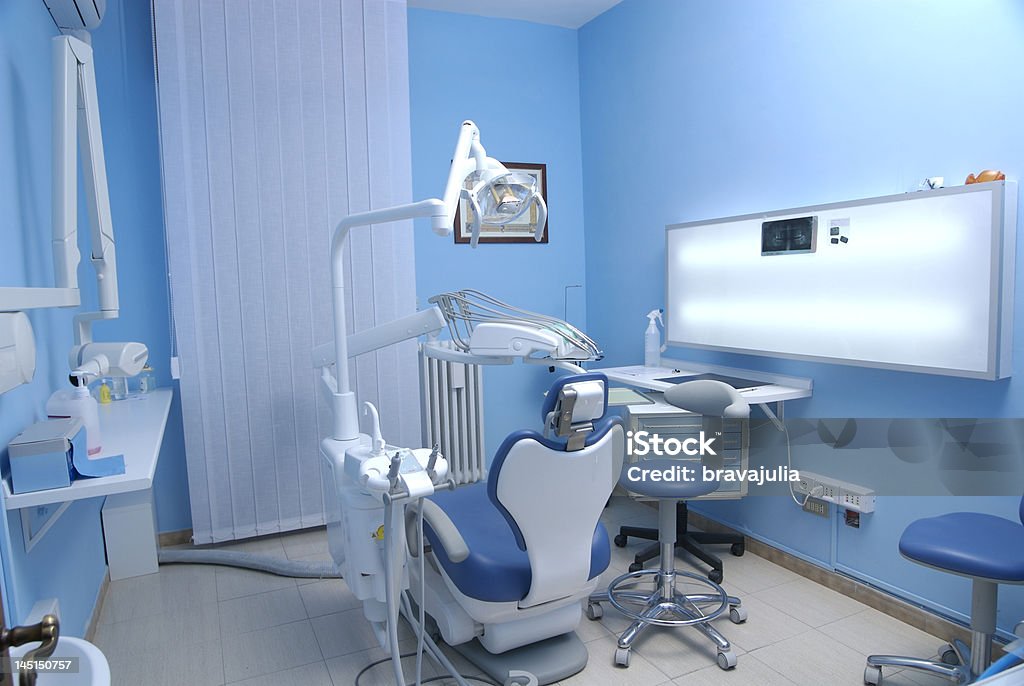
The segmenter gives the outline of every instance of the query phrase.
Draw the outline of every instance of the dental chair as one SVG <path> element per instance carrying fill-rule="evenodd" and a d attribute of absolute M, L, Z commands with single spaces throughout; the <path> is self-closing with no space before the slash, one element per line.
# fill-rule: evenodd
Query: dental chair
<path fill-rule="evenodd" d="M 629 477 L 630 469 L 623 473 L 620 483 L 629 492 L 658 499 L 658 520 L 657 539 L 660 550 L 660 567 L 652 570 L 631 566 L 629 572 L 613 580 L 607 590 L 591 595 L 587 605 L 587 617 L 595 621 L 603 615 L 602 603 L 608 603 L 634 621 L 619 637 L 615 657 L 616 665 L 629 667 L 631 650 L 635 641 L 651 626 L 670 628 L 693 627 L 714 643 L 718 667 L 726 671 L 736 666 L 737 659 L 730 642 L 710 623 L 727 611 L 731 622 L 738 624 L 746 621 L 747 613 L 739 598 L 728 595 L 716 580 L 675 568 L 675 551 L 677 544 L 677 507 L 683 500 L 709 494 L 719 487 L 719 482 L 703 480 L 703 470 L 698 468 L 695 480 L 635 480 Z M 749 416 L 749 406 L 734 388 L 717 380 L 696 380 L 676 385 L 665 394 L 666 400 L 679 407 L 703 415 L 705 435 L 721 435 L 722 418 L 743 418 Z M 649 469 L 668 472 L 680 463 L 676 458 L 652 458 L 638 463 Z M 648 581 L 653 583 L 652 589 L 642 587 Z"/>
<path fill-rule="evenodd" d="M 887 655 L 868 656 L 863 683 L 873 686 L 883 684 L 883 667 L 917 670 L 941 676 L 956 684 L 971 684 L 990 666 L 992 650 L 991 644 L 996 628 L 998 584 L 1024 584 L 1024 497 L 1019 510 L 1020 523 L 984 513 L 958 512 L 916 520 L 906 528 L 899 542 L 900 553 L 910 561 L 945 572 L 969 578 L 973 581 L 970 619 L 971 643 L 970 647 L 958 640 L 940 647 L 939 660 Z"/>
<path fill-rule="evenodd" d="M 562 378 L 553 385 L 542 407 L 545 431 L 554 430 L 551 437 L 531 431 L 516 431 L 507 437 L 494 457 L 486 482 L 435 495 L 423 501 L 424 535 L 428 544 L 423 597 L 418 597 L 445 642 L 502 684 L 517 670 L 529 671 L 544 685 L 578 673 L 586 665 L 587 651 L 574 632 L 582 616 L 582 602 L 593 590 L 610 560 L 609 534 L 598 520 L 620 474 L 624 453 L 624 434 L 620 418 L 606 417 L 607 381 L 603 374 L 587 373 Z M 410 566 L 412 595 L 421 593 L 418 564 Z"/>

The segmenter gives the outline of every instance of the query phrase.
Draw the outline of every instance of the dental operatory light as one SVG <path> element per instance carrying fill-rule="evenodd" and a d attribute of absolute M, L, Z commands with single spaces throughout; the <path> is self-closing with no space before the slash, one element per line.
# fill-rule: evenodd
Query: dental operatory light
<path fill-rule="evenodd" d="M 532 207 L 536 205 L 538 214 L 536 220 L 535 241 L 541 239 L 546 218 L 546 204 L 538 191 L 536 178 L 526 173 L 507 170 L 502 164 L 495 162 L 496 167 L 474 172 L 471 176 L 471 189 L 463 191 L 472 209 L 471 246 L 476 247 L 482 224 L 502 226 L 509 224 L 528 214 Z"/>

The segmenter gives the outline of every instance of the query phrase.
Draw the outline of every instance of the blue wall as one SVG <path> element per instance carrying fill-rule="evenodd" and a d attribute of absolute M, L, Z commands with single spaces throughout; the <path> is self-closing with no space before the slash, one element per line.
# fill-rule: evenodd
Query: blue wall
<path fill-rule="evenodd" d="M 97 324 L 95 332 L 97 340 L 141 340 L 149 346 L 159 382 L 169 384 L 167 299 L 163 272 L 164 252 L 148 3 L 109 2 L 106 19 L 93 38 L 112 209 L 119 260 L 121 320 Z M 26 0 L 0 4 L 0 246 L 0 286 L 52 286 L 53 280 L 50 240 L 51 136 L 51 39 L 58 33 L 42 2 Z M 0 542 L 7 586 L 8 621 L 21 621 L 40 598 L 59 598 L 66 633 L 83 635 L 106 570 L 99 514 L 102 498 L 74 503 L 30 554 L 25 554 L 19 515 L 12 512 L 0 529 Z M 0 447 L 30 423 L 43 417 L 44 402 L 53 390 L 66 384 L 67 352 L 73 342 L 70 311 L 34 311 L 30 313 L 37 340 L 37 370 L 33 382 L 0 396 Z M 163 530 L 189 526 L 179 410 L 170 422 L 157 476 L 157 500 Z M 79 269 L 85 307 L 95 304 L 93 268 L 84 260 Z M 88 227 L 84 211 L 80 211 L 80 228 Z"/>
<path fill-rule="evenodd" d="M 733 0 L 721 3 L 674 3 L 628 0 L 580 29 L 581 101 L 587 232 L 587 278 L 591 333 L 605 346 L 611 362 L 619 364 L 641 361 L 644 312 L 664 303 L 663 233 L 666 224 L 904 192 L 927 176 L 943 175 L 951 186 L 983 168 L 1003 168 L 1014 178 L 1024 153 L 1024 136 L 1009 121 L 1024 104 L 1012 65 L 1024 63 L 1024 6 L 1011 0 L 965 3 L 828 2 Z M 788 405 L 790 416 L 888 417 L 1023 416 L 1024 380 L 1024 316 L 1015 317 L 1015 379 L 990 382 L 735 355 L 670 350 L 675 356 L 814 378 L 814 397 Z M 1018 245 L 1018 272 L 1024 275 L 1024 245 Z M 1023 302 L 1024 278 L 1017 278 L 1017 303 Z M 979 69 L 978 55 L 999 56 Z M 630 279 L 613 277 L 626 268 Z"/>
<path fill-rule="evenodd" d="M 589 329 L 616 365 L 640 362 L 645 311 L 663 304 L 664 274 L 663 248 L 665 224 L 902 192 L 914 188 L 924 176 L 943 175 L 951 185 L 982 168 L 1002 168 L 1014 179 L 1024 154 L 1024 137 L 1011 121 L 1024 106 L 1024 92 L 1015 87 L 1017 65 L 1024 63 L 1024 5 L 1009 0 L 968 3 L 829 2 L 733 0 L 727 3 L 672 3 L 655 0 L 626 0 L 579 30 L 581 127 L 583 144 Z M 801 513 L 787 496 L 701 506 L 704 511 L 824 565 L 850 569 L 878 585 L 951 613 L 965 612 L 969 597 L 962 581 L 908 563 L 898 556 L 895 542 L 907 522 L 928 514 L 965 508 L 1015 518 L 1017 498 L 883 498 L 859 531 Z M 790 417 L 1018 417 L 1024 415 L 1024 279 L 1017 277 L 1014 379 L 986 382 L 737 355 L 671 350 L 678 357 L 814 378 L 814 397 L 786 404 Z M 751 460 L 774 464 L 785 460 L 785 446 L 769 427 L 755 432 Z M 1014 589 L 1003 591 L 1001 626 L 1008 628 L 1024 614 L 1024 595 Z M 1024 246 L 1018 246 L 1017 271 L 1024 275 Z"/>
<path fill-rule="evenodd" d="M 582 169 L 579 124 L 579 81 L 576 31 L 528 23 L 412 9 L 408 12 L 414 197 L 421 198 L 441 195 L 461 121 L 472 118 L 481 129 L 481 140 L 490 155 L 504 161 L 547 164 L 549 207 L 549 244 L 482 245 L 475 250 L 419 229 L 416 236 L 416 285 L 421 308 L 429 297 L 444 290 L 476 288 L 523 308 L 562 317 L 566 286 L 584 284 L 584 251 Z M 539 425 L 540 395 L 554 379 L 544 368 L 516 366 L 509 368 L 492 367 L 485 370 L 485 438 L 491 454 L 509 431 Z M 583 288 L 568 290 L 567 319 L 583 329 L 587 324 Z M 511 66 L 506 59 L 471 59 L 473 55 L 513 56 L 522 66 Z"/>

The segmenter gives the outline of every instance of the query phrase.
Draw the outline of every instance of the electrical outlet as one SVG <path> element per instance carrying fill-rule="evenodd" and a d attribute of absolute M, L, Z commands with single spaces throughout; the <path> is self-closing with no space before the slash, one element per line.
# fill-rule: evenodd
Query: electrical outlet
<path fill-rule="evenodd" d="M 821 500 L 833 503 L 840 507 L 862 513 L 870 513 L 874 511 L 875 505 L 875 493 L 868 488 L 811 472 L 807 472 L 800 470 L 800 480 L 793 485 L 795 492 Z"/>
<path fill-rule="evenodd" d="M 814 497 L 808 497 L 805 501 L 803 507 L 804 511 L 824 517 L 829 517 L 829 503 Z"/>

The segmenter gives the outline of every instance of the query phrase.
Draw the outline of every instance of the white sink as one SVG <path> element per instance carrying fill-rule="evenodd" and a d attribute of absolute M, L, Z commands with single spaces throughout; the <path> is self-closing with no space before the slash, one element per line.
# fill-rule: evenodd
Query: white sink
<path fill-rule="evenodd" d="M 94 645 L 80 638 L 61 636 L 50 660 L 78 657 L 79 673 L 42 673 L 38 675 L 37 686 L 110 686 L 111 680 L 108 662 L 102 652 Z M 10 648 L 11 659 L 19 657 L 38 646 L 37 642 L 23 646 Z"/>

